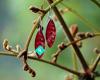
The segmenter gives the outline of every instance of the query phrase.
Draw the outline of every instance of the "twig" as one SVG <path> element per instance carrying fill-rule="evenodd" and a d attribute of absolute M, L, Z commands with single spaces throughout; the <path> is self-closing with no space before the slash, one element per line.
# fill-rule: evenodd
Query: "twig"
<path fill-rule="evenodd" d="M 73 61 L 72 59 L 73 63 L 73 69 L 77 71 L 78 71 L 78 66 L 77 61 L 77 57 L 75 53 L 75 52 L 72 51 L 72 57 Z M 74 75 L 75 80 L 78 80 L 78 76 Z"/>
<path fill-rule="evenodd" d="M 100 1 L 98 0 L 90 0 L 95 4 L 100 8 Z"/>
<path fill-rule="evenodd" d="M 94 72 L 100 60 L 100 55 L 99 53 L 92 66 L 92 67 L 91 71 Z"/>
<path fill-rule="evenodd" d="M 86 23 L 87 27 L 89 27 L 92 31 L 96 32 L 98 32 L 100 31 L 94 28 L 96 26 L 94 25 L 85 18 L 72 8 L 68 6 L 63 3 L 61 3 L 62 5 L 68 9 L 68 11 L 69 11 L 75 14 L 80 20 L 84 22 L 85 25 Z"/>
<path fill-rule="evenodd" d="M 59 55 L 61 54 L 61 52 L 71 45 L 80 41 L 81 41 L 89 38 L 91 37 L 84 37 L 86 38 L 82 38 L 69 43 L 65 44 L 64 45 L 63 49 L 59 49 L 59 47 L 57 51 L 55 51 L 57 52 L 53 54 L 52 57 L 53 57 L 52 60 L 53 63 L 56 63 Z M 100 33 L 94 33 L 94 36 L 92 37 L 91 38 L 93 38 L 97 36 L 100 36 Z"/>
<path fill-rule="evenodd" d="M 20 52 L 20 48 L 21 49 L 19 45 L 16 45 L 16 50 L 11 47 L 13 46 L 10 46 L 8 40 L 6 39 L 5 38 L 2 45 L 5 50 L 9 52 L 16 53 Z"/>
<path fill-rule="evenodd" d="M 77 72 L 73 70 L 67 68 L 61 65 L 52 63 L 52 62 L 41 59 L 36 58 L 31 56 L 28 56 L 29 59 L 38 61 L 46 63 L 57 67 L 64 70 L 74 74 L 78 76 L 83 74 L 84 73 Z M 16 57 L 18 54 L 19 53 L 15 54 L 17 53 L 5 52 L 0 52 L 0 55 L 12 56 Z"/>
<path fill-rule="evenodd" d="M 30 6 L 29 8 L 32 12 L 36 13 L 39 12 L 45 14 L 52 8 L 62 1 L 64 0 L 57 0 L 55 1 L 49 6 L 45 9 L 44 10 L 42 9 L 36 8 L 38 7 Z"/>
<path fill-rule="evenodd" d="M 41 13 L 41 12 L 45 14 L 45 10 L 37 8 L 38 7 L 30 6 L 29 8 L 32 12 L 37 13 Z"/>

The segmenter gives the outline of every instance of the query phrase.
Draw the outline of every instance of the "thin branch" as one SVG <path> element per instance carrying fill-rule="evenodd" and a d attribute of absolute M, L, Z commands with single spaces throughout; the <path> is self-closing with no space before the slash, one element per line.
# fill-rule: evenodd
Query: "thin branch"
<path fill-rule="evenodd" d="M 37 27 L 41 17 L 41 20 L 44 16 L 44 14 L 41 14 L 37 20 L 36 21 L 32 28 L 32 31 L 30 33 L 25 45 L 25 49 L 27 50 L 28 48 L 33 35 Z"/>
<path fill-rule="evenodd" d="M 75 70 L 78 70 L 77 62 L 77 58 L 75 53 L 74 52 L 72 53 L 73 65 Z"/>
<path fill-rule="evenodd" d="M 32 56 L 28 56 L 28 59 L 34 60 L 46 63 L 57 67 L 64 70 L 74 74 L 78 76 L 83 74 L 79 72 L 77 72 L 75 71 L 67 68 L 61 65 L 52 63 L 52 62 L 41 59 L 35 58 Z M 12 56 L 16 57 L 17 55 L 17 53 L 5 52 L 0 52 L 0 55 Z"/>
<path fill-rule="evenodd" d="M 92 70 L 90 71 L 94 72 L 100 60 L 100 54 L 98 54 L 98 55 L 94 62 L 92 66 Z"/>
<path fill-rule="evenodd" d="M 84 38 L 79 39 L 66 44 L 66 46 L 69 46 L 80 41 L 90 38 L 93 38 L 97 36 L 100 36 L 100 33 L 94 33 L 94 36 L 92 37 L 88 37 L 88 36 Z"/>
<path fill-rule="evenodd" d="M 72 57 L 73 61 L 72 59 L 73 63 L 73 69 L 76 71 L 78 71 L 78 66 L 77 61 L 78 63 L 77 58 L 77 54 L 76 56 L 75 52 L 72 51 Z M 78 76 L 74 75 L 74 77 L 75 79 L 73 80 L 78 80 Z"/>
<path fill-rule="evenodd" d="M 58 7 L 53 7 L 53 11 L 54 11 L 57 17 L 61 24 L 64 31 L 66 35 L 66 37 L 67 35 L 70 41 L 71 42 L 75 41 L 74 40 L 68 28 L 68 27 L 65 22 L 57 8 Z M 89 66 L 87 64 L 81 52 L 76 44 L 72 44 L 72 46 L 74 49 L 82 65 L 85 72 L 88 70 L 89 70 Z M 48 4 L 52 4 L 54 2 L 51 0 L 46 0 L 50 3 Z"/>
<path fill-rule="evenodd" d="M 45 10 L 32 6 L 29 7 L 29 8 L 32 12 L 37 13 L 44 13 L 45 15 Z"/>
<path fill-rule="evenodd" d="M 98 0 L 90 0 L 95 4 L 100 8 L 100 1 Z"/>
<path fill-rule="evenodd" d="M 68 11 L 69 11 L 75 14 L 80 20 L 84 22 L 85 25 L 86 23 L 87 27 L 89 27 L 92 31 L 96 32 L 98 32 L 100 31 L 94 28 L 95 26 L 85 18 L 72 8 L 68 6 L 63 3 L 61 3 L 62 5 L 68 9 Z"/>
<path fill-rule="evenodd" d="M 70 42 L 66 44 L 65 43 L 63 49 L 59 49 L 59 47 L 57 51 L 55 51 L 57 52 L 52 55 L 53 59 L 52 57 L 52 62 L 56 63 L 59 55 L 61 54 L 61 52 L 71 45 L 83 40 L 88 39 L 89 39 L 90 37 L 87 36 L 87 37 L 76 40 L 72 42 Z M 96 37 L 96 36 L 100 36 L 100 33 L 94 33 L 94 36 L 92 37 L 91 38 L 92 38 Z"/>
<path fill-rule="evenodd" d="M 45 9 L 44 10 L 36 7 L 32 6 L 29 7 L 30 10 L 35 13 L 39 12 L 45 14 L 52 8 L 58 4 L 62 1 L 64 0 L 57 0 L 55 1 L 49 6 Z"/>
<path fill-rule="evenodd" d="M 59 3 L 64 0 L 57 0 L 55 1 L 46 8 L 45 11 L 47 12 L 52 8 L 53 8 Z"/>

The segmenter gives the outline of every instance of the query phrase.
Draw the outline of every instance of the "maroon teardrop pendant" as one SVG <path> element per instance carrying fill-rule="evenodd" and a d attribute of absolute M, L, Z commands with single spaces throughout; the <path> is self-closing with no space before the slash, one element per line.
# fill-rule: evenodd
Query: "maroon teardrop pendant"
<path fill-rule="evenodd" d="M 44 50 L 45 48 L 45 40 L 44 35 L 43 35 L 41 26 L 38 28 L 40 28 L 36 35 L 35 42 L 35 50 L 40 46 L 42 46 Z M 36 54 L 38 58 L 41 58 L 42 57 L 44 53 L 43 52 L 40 56 L 37 52 Z"/>
<path fill-rule="evenodd" d="M 47 44 L 49 47 L 53 47 L 52 46 L 55 40 L 56 36 L 56 28 L 54 23 L 52 19 L 50 19 L 47 26 L 46 33 L 46 38 Z"/>

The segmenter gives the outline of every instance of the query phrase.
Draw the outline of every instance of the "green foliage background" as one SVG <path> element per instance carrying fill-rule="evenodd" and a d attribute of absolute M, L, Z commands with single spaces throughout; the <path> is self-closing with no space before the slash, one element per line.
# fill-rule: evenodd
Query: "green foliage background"
<path fill-rule="evenodd" d="M 27 8 L 31 5 L 39 7 L 43 4 L 43 0 L 0 0 L 0 50 L 4 50 L 2 48 L 2 43 L 5 38 L 9 40 L 10 46 L 11 44 L 14 48 L 16 44 L 20 44 L 22 49 L 28 36 L 32 28 L 33 20 L 39 16 L 38 14 L 34 14 Z M 79 26 L 79 30 L 82 32 L 89 32 L 87 31 L 96 32 L 100 32 L 100 8 L 96 6 L 96 5 L 89 0 L 63 0 L 63 3 L 68 6 L 75 10 L 81 15 L 94 25 L 93 30 L 92 30 L 79 18 L 74 14 L 70 12 L 65 13 L 63 16 L 68 26 L 71 26 L 72 24 L 76 24 Z M 5 56 L 1 56 L 0 54 L 0 80 L 33 80 L 33 79 L 30 75 L 26 72 L 23 71 L 22 66 L 20 62 L 17 58 Z M 36 70 L 37 74 L 37 75 L 34 79 L 34 80 L 64 80 L 64 79 L 69 73 L 62 70 L 56 67 L 46 64 L 35 61 L 28 60 L 29 64 Z M 96 47 L 100 48 L 100 37 L 96 37 L 96 38 L 85 40 L 82 42 L 84 43 L 82 48 L 81 49 L 81 50 L 87 61 L 87 63 L 91 65 L 96 57 L 96 53 L 95 55 L 92 50 Z M 44 55 L 43 59 L 51 60 L 51 56 L 57 49 L 57 45 L 62 42 L 62 41 L 67 42 L 66 38 L 61 27 L 60 23 L 58 21 L 56 22 L 55 22 L 57 30 L 57 36 L 56 41 L 53 47 L 51 48 L 46 47 L 45 57 Z M 58 62 L 61 64 L 70 68 L 73 68 L 72 54 L 72 50 L 73 49 L 69 48 L 65 50 L 64 50 L 62 55 L 59 58 Z M 45 28 L 47 24 L 48 16 L 48 14 L 47 14 L 44 19 L 42 23 L 43 23 L 44 31 L 44 35 L 45 33 Z M 34 50 L 34 40 L 37 30 L 36 30 L 31 43 L 30 46 L 29 50 Z M 64 6 L 60 4 L 56 6 L 60 9 L 64 8 Z M 43 7 L 46 8 L 48 5 L 46 2 Z M 78 61 L 79 71 L 81 66 L 79 62 Z M 97 69 L 100 73 L 100 64 Z M 55 13 L 51 12 L 51 16 L 54 16 L 54 14 Z M 98 80 L 100 79 L 100 78 L 95 79 Z M 92 26 L 90 25 L 89 25 L 90 27 Z"/>

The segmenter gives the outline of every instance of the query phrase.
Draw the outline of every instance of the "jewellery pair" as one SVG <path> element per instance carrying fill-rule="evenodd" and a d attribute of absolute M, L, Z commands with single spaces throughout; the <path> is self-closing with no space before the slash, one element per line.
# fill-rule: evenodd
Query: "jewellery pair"
<path fill-rule="evenodd" d="M 35 51 L 38 58 L 41 58 L 43 56 L 45 49 L 45 43 L 46 41 L 47 43 L 48 47 L 52 48 L 51 47 L 53 46 L 56 36 L 56 28 L 53 20 L 50 18 L 46 28 L 46 32 L 44 37 L 43 32 L 43 28 L 40 23 L 38 29 L 39 29 L 36 35 L 35 42 Z M 45 41 L 45 38 L 47 40 Z"/>

